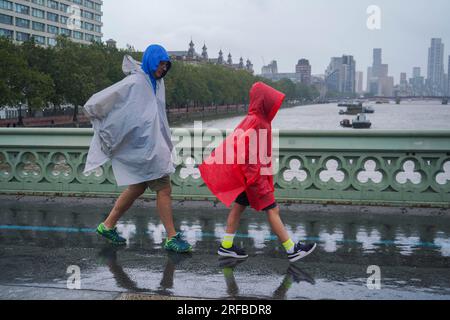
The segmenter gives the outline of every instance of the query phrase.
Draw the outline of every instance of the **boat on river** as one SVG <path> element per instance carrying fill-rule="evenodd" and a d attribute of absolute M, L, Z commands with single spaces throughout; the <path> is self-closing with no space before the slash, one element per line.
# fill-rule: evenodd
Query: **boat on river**
<path fill-rule="evenodd" d="M 371 121 L 366 118 L 365 114 L 360 113 L 353 121 L 348 120 L 350 119 L 345 119 L 340 122 L 340 124 L 342 127 L 359 129 L 367 129 L 371 127 Z"/>

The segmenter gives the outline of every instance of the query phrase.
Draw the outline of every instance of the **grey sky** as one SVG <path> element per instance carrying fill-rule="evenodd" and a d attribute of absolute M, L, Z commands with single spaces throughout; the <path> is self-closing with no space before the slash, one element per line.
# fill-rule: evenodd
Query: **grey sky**
<path fill-rule="evenodd" d="M 216 57 L 221 48 L 226 55 L 230 51 L 236 64 L 241 55 L 252 60 L 256 73 L 260 73 L 263 60 L 267 63 L 274 58 L 278 61 L 279 72 L 294 72 L 295 65 L 300 58 L 310 59 L 313 74 L 323 74 L 332 56 L 351 54 L 356 58 L 357 70 L 364 71 L 365 78 L 367 69 L 372 60 L 372 49 L 380 46 L 383 50 L 383 63 L 389 63 L 389 73 L 398 81 L 400 72 L 406 72 L 410 78 L 413 66 L 422 66 L 422 74 L 426 74 L 427 54 L 431 38 L 436 37 L 442 38 L 445 45 L 445 71 L 450 53 L 450 1 L 446 0 L 316 0 L 312 1 L 298 0 L 158 0 L 104 0 L 104 40 L 111 38 L 115 39 L 120 47 L 130 44 L 143 51 L 149 43 L 160 43 L 169 50 L 186 50 L 191 37 L 196 45 L 197 52 L 201 52 L 201 47 L 206 43 L 210 57 Z M 369 16 L 366 12 L 369 5 L 378 5 L 381 10 L 381 30 L 368 30 L 366 23 Z"/>

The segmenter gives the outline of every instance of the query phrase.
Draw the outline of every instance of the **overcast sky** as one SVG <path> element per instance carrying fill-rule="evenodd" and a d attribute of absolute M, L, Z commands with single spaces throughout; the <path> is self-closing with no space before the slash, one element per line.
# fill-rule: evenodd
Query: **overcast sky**
<path fill-rule="evenodd" d="M 297 61 L 302 57 L 310 60 L 313 74 L 323 74 L 332 56 L 350 54 L 355 57 L 357 70 L 363 71 L 366 78 L 367 67 L 372 63 L 372 49 L 380 46 L 383 50 L 383 63 L 389 63 L 389 72 L 398 82 L 400 72 L 406 72 L 410 78 L 413 66 L 422 67 L 422 74 L 426 74 L 427 56 L 428 48 L 432 37 L 442 38 L 445 45 L 445 67 L 447 72 L 448 57 L 450 53 L 450 0 L 307 0 L 145 0 L 105 0 L 103 8 L 104 40 L 111 38 L 116 39 L 120 48 L 130 44 L 139 50 L 144 50 L 150 43 L 159 43 L 169 50 L 187 50 L 191 36 L 196 46 L 196 51 L 200 53 L 205 41 L 210 58 L 217 57 L 220 48 L 225 54 L 232 53 L 234 62 L 238 62 L 240 56 L 253 62 L 256 73 L 260 74 L 263 61 L 267 64 L 273 59 L 277 60 L 279 72 L 294 72 Z M 380 7 L 380 29 L 370 30 L 367 26 L 367 21 L 370 15 L 366 11 L 371 4 Z"/>

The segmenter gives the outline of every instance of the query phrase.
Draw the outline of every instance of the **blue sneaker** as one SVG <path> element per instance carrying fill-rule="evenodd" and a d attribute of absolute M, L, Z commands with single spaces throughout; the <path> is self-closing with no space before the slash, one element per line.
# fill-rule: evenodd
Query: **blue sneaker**
<path fill-rule="evenodd" d="M 313 252 L 316 247 L 316 243 L 303 245 L 299 242 L 295 245 L 294 250 L 294 252 L 290 254 L 288 252 L 288 258 L 290 262 L 294 262 L 305 257 L 311 253 Z"/>
<path fill-rule="evenodd" d="M 165 240 L 164 247 L 166 250 L 175 252 L 180 253 L 184 253 L 191 252 L 192 250 L 192 246 L 185 240 L 184 240 L 181 232 L 178 232 L 174 237 Z"/>
<path fill-rule="evenodd" d="M 104 224 L 105 223 L 101 223 L 97 228 L 96 231 L 98 234 L 109 240 L 112 244 L 119 245 L 125 245 L 126 243 L 126 239 L 120 236 L 117 232 L 117 226 L 113 229 L 107 229 Z"/>

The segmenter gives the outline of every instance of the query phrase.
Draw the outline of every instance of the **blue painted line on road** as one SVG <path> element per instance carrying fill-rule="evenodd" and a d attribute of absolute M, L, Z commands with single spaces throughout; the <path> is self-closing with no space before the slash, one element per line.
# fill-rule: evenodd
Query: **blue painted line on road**
<path fill-rule="evenodd" d="M 81 233 L 95 233 L 97 229 L 91 228 L 60 227 L 38 226 L 30 226 L 8 225 L 0 225 L 0 230 L 30 231 L 51 232 Z M 379 246 L 404 246 L 415 247 L 436 248 L 438 249 L 443 246 L 428 242 L 403 243 L 390 240 L 378 240 L 370 245 Z M 350 239 L 343 239 L 341 240 L 336 240 L 336 243 L 350 243 L 362 245 L 364 242 Z M 324 243 L 325 241 L 319 237 L 305 237 L 300 241 L 311 241 Z M 197 232 L 199 237 L 206 237 L 217 238 L 217 234 L 213 233 L 209 233 Z M 251 239 L 256 237 L 249 234 L 236 233 L 235 238 L 247 238 Z M 279 239 L 274 235 L 264 236 L 264 240 L 272 241 Z"/>
<path fill-rule="evenodd" d="M 29 231 L 42 231 L 47 232 L 51 231 L 56 232 L 67 232 L 74 233 L 79 232 L 92 233 L 96 231 L 96 229 L 86 228 L 61 227 L 56 227 L 34 226 L 27 226 L 5 225 L 0 225 L 0 230 L 8 230 Z"/>

